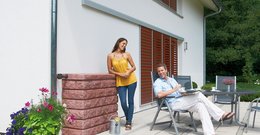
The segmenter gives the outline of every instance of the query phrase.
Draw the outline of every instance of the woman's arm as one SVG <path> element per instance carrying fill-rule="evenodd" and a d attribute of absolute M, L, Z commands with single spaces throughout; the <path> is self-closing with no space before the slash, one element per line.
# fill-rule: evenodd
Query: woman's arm
<path fill-rule="evenodd" d="M 136 69 L 136 68 L 135 64 L 132 58 L 130 53 L 126 52 L 127 57 L 128 61 L 131 66 L 131 68 L 128 68 L 130 69 L 126 72 L 129 74 L 130 76 L 130 73 L 134 72 Z"/>

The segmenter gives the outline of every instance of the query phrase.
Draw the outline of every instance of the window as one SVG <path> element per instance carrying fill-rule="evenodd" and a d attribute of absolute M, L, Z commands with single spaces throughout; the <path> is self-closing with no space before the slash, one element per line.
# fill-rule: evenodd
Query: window
<path fill-rule="evenodd" d="M 177 75 L 177 62 L 178 64 L 177 57 L 177 39 L 161 33 L 157 31 L 145 27 L 141 27 L 141 104 L 152 102 L 154 97 L 152 89 L 151 77 L 150 72 L 152 71 L 156 71 L 156 65 L 159 63 L 164 63 L 167 65 L 168 71 L 170 74 Z"/>
<path fill-rule="evenodd" d="M 163 3 L 176 12 L 177 12 L 177 4 L 176 0 L 161 0 Z"/>
<path fill-rule="evenodd" d="M 154 2 L 156 2 L 162 6 L 169 10 L 178 16 L 182 18 L 183 18 L 182 13 L 182 0 L 157 0 Z"/>
<path fill-rule="evenodd" d="M 162 2 L 170 8 L 174 10 L 174 11 L 178 11 L 177 10 L 176 0 L 162 0 Z"/>

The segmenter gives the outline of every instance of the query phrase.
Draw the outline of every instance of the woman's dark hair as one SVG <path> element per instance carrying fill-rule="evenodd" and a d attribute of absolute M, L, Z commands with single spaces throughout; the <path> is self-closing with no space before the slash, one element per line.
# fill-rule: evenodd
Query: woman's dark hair
<path fill-rule="evenodd" d="M 116 42 L 112 50 L 112 53 L 116 51 L 119 47 L 119 42 L 120 44 L 123 40 L 124 41 L 128 42 L 127 39 L 123 38 L 119 38 Z M 124 48 L 123 52 L 127 51 L 126 50 L 126 48 Z"/>

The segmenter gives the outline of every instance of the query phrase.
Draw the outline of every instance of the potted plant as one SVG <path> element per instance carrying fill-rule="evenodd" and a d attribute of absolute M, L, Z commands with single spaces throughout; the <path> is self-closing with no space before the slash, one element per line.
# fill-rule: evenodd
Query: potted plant
<path fill-rule="evenodd" d="M 56 99 L 52 97 L 58 94 L 54 91 L 51 96 L 48 89 L 46 88 L 40 88 L 41 93 L 42 97 L 39 103 L 35 105 L 29 102 L 26 102 L 24 107 L 20 110 L 10 115 L 12 121 L 11 123 L 11 127 L 7 128 L 6 133 L 8 135 L 21 135 L 25 134 L 40 135 L 57 135 L 62 127 L 64 123 L 64 120 L 66 120 L 70 123 L 71 123 L 75 120 L 75 116 L 73 114 L 69 114 L 68 110 L 66 109 L 66 105 L 61 103 Z"/>

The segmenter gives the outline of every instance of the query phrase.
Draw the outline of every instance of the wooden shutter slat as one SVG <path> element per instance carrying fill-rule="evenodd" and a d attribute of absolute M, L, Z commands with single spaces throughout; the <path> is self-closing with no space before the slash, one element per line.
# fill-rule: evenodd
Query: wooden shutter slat
<path fill-rule="evenodd" d="M 172 65 L 171 70 L 173 75 L 176 76 L 178 75 L 178 58 L 177 43 L 177 39 L 173 38 L 171 38 L 171 53 Z"/>
<path fill-rule="evenodd" d="M 155 67 L 157 64 L 162 62 L 162 37 L 160 32 L 154 31 L 153 32 L 153 71 L 156 71 L 156 67 Z"/>
<path fill-rule="evenodd" d="M 171 75 L 171 63 L 170 58 L 171 60 L 170 54 L 171 56 L 170 51 L 170 37 L 166 35 L 163 35 L 163 64 L 164 62 L 167 66 L 168 71 Z"/>
<path fill-rule="evenodd" d="M 141 104 L 143 104 L 148 103 L 152 101 L 152 85 L 151 81 L 150 72 L 152 68 L 152 47 L 151 49 L 152 41 L 152 30 L 148 28 L 144 27 L 141 27 Z"/>

